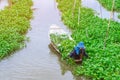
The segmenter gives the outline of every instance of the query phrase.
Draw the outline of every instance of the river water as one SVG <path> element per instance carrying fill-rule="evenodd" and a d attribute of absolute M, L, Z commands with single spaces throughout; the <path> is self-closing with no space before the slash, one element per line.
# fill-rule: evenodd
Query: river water
<path fill-rule="evenodd" d="M 23 49 L 18 51 L 9 57 L 5 59 L 0 62 L 0 80 L 74 80 L 74 77 L 69 69 L 69 67 L 68 66 L 63 64 L 60 60 L 59 57 L 52 52 L 51 51 L 48 46 L 50 42 L 48 35 L 50 25 L 55 24 L 65 29 L 64 25 L 61 21 L 61 18 L 58 10 L 56 6 L 56 2 L 53 0 L 33 0 L 34 4 L 32 8 L 34 8 L 35 9 L 33 14 L 34 18 L 31 21 L 31 25 L 32 29 L 29 31 L 27 35 L 30 39 L 30 41 L 28 42 L 26 42 L 26 47 Z M 1 0 L 4 1 L 0 3 L 0 5 L 4 3 L 3 2 L 6 0 Z"/>
<path fill-rule="evenodd" d="M 8 6 L 8 0 L 0 0 L 0 10 L 3 10 L 5 6 Z"/>

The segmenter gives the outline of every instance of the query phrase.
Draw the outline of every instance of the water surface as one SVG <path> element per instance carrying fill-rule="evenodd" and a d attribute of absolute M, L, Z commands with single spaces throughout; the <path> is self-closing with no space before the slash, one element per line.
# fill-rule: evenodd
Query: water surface
<path fill-rule="evenodd" d="M 0 10 L 3 10 L 7 5 L 8 7 L 8 0 L 0 0 Z"/>

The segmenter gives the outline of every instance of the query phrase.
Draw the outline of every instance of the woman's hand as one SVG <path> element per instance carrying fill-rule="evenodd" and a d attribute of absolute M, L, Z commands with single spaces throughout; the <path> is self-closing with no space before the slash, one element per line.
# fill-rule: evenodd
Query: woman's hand
<path fill-rule="evenodd" d="M 78 59 L 76 60 L 74 61 L 76 62 L 82 62 L 82 59 Z"/>

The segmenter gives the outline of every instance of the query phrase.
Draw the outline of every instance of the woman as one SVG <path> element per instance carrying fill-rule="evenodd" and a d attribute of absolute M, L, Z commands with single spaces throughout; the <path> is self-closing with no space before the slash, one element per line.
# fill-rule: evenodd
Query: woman
<path fill-rule="evenodd" d="M 82 42 L 80 42 L 76 45 L 78 46 L 75 46 L 73 50 L 70 54 L 70 57 L 76 60 L 74 61 L 76 62 L 82 62 L 82 60 L 83 56 L 84 56 L 88 57 L 87 52 L 86 54 L 84 43 Z"/>

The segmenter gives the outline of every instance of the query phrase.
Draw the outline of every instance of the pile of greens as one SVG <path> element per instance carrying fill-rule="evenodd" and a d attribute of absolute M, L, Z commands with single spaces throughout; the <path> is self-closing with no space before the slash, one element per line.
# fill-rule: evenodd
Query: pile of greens
<path fill-rule="evenodd" d="M 77 75 L 81 76 L 82 75 L 83 75 L 92 79 L 99 80 L 99 79 L 108 80 L 119 80 L 120 78 L 120 57 L 120 23 L 112 21 L 111 19 L 111 21 L 109 29 L 108 28 L 108 20 L 99 18 L 100 17 L 95 16 L 93 11 L 91 9 L 82 7 L 79 3 L 79 0 L 77 0 L 77 3 L 75 8 L 73 12 L 73 6 L 74 0 L 57 0 L 58 4 L 59 3 L 58 7 L 62 13 L 62 19 L 65 25 L 66 24 L 72 31 L 72 38 L 76 41 L 71 43 L 72 42 L 68 40 L 64 40 L 61 44 L 60 49 L 63 49 L 59 51 L 61 51 L 62 55 L 67 55 L 73 48 L 75 44 L 81 41 L 82 41 L 85 43 L 86 49 L 87 52 L 90 57 L 90 59 L 84 59 L 81 67 L 79 65 L 75 68 L 73 72 Z M 79 23 L 81 24 L 78 24 L 78 15 L 79 7 L 80 5 L 80 18 Z M 108 33 L 108 36 L 106 36 L 106 33 Z M 111 3 L 110 3 L 107 5 L 111 5 Z"/>
<path fill-rule="evenodd" d="M 24 34 L 27 32 L 30 27 L 30 20 L 32 17 L 32 12 L 31 8 L 32 4 L 32 0 L 11 0 L 12 2 L 12 6 L 9 6 L 5 8 L 6 9 L 0 11 L 0 59 L 4 58 L 4 57 L 9 55 L 14 51 L 17 49 L 21 48 L 22 46 L 23 48 L 24 42 L 24 41 L 26 38 Z"/>
<path fill-rule="evenodd" d="M 62 53 L 61 55 L 63 59 L 67 58 L 68 54 L 69 56 L 70 50 L 71 49 L 72 50 L 73 45 L 74 47 L 74 41 L 70 40 L 68 35 L 67 34 L 63 34 L 54 33 L 50 34 L 50 38 L 51 40 L 59 50 L 61 52 L 65 52 L 63 51 L 67 52 L 64 54 Z M 72 44 L 70 45 L 67 44 Z M 67 53 L 67 54 L 66 55 L 66 53 Z"/>

